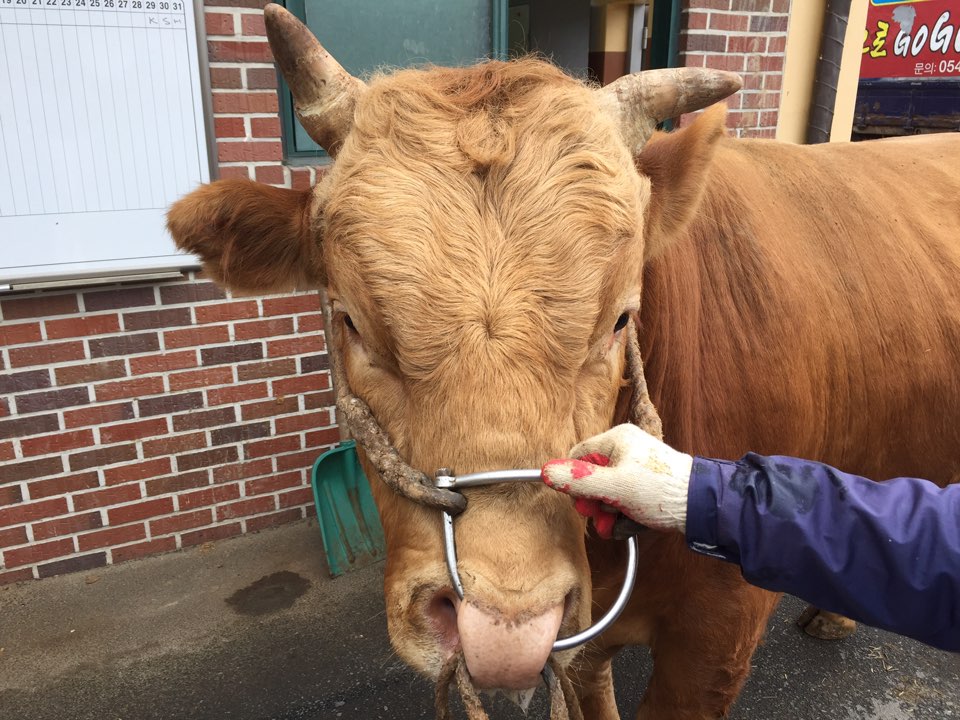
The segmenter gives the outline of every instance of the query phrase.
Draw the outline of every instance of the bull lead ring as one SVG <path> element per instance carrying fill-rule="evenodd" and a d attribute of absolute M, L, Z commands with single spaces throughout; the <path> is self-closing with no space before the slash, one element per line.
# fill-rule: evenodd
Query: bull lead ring
<path fill-rule="evenodd" d="M 608 611 L 593 625 L 569 637 L 556 640 L 551 648 L 553 652 L 568 650 L 584 644 L 595 638 L 612 625 L 625 608 L 634 588 L 637 569 L 637 539 L 632 535 L 626 538 L 628 554 L 623 584 L 615 601 Z M 541 481 L 541 471 L 537 469 L 518 469 L 481 472 L 456 476 L 447 468 L 436 471 L 435 487 L 456 492 L 466 488 L 482 486 L 498 483 L 537 482 Z M 464 599 L 464 589 L 458 572 L 454 526 L 454 515 L 442 508 L 445 559 L 453 587 L 459 598 Z"/>

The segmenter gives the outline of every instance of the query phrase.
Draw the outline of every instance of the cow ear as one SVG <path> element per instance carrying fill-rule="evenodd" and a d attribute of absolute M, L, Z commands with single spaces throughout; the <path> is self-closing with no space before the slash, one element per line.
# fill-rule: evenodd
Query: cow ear
<path fill-rule="evenodd" d="M 726 106 L 720 103 L 711 107 L 696 119 L 690 126 L 671 133 L 656 133 L 645 145 L 636 159 L 637 170 L 651 180 L 651 196 L 646 215 L 645 232 L 645 259 L 649 260 L 661 254 L 683 230 L 696 213 L 709 177 L 709 167 L 719 140 L 724 134 Z"/>
<path fill-rule="evenodd" d="M 326 278 L 322 262 L 319 236 L 312 213 L 312 190 L 299 191 L 277 188 L 246 180 L 222 180 L 203 186 L 175 203 L 168 213 L 167 225 L 178 247 L 199 257 L 207 274 L 218 283 L 235 290 L 250 292 L 266 292 L 313 288 L 326 284 Z"/>

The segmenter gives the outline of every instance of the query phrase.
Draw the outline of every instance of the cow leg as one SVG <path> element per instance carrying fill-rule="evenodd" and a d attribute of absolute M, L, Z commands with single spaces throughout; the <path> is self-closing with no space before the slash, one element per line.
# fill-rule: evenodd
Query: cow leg
<path fill-rule="evenodd" d="M 589 659 L 577 660 L 569 670 L 569 674 L 576 689 L 584 719 L 597 720 L 620 720 L 615 699 L 612 671 L 612 660 L 620 648 L 606 648 L 598 654 L 591 651 Z"/>
<path fill-rule="evenodd" d="M 856 622 L 841 615 L 820 609 L 810 604 L 803 612 L 797 620 L 798 626 L 802 628 L 807 635 L 824 640 L 838 640 L 851 636 L 856 630 Z"/>

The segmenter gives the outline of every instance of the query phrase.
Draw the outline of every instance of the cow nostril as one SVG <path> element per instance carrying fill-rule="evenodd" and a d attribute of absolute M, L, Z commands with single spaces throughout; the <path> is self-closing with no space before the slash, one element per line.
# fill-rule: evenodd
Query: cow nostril
<path fill-rule="evenodd" d="M 429 602 L 426 609 L 427 615 L 439 637 L 441 645 L 445 652 L 452 654 L 459 648 L 460 642 L 457 620 L 457 605 L 451 592 L 447 591 L 440 591 L 433 596 Z"/>

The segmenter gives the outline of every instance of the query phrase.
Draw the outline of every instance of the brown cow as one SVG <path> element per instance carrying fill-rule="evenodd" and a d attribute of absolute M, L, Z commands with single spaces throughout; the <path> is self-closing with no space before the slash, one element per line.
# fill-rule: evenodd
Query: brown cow
<path fill-rule="evenodd" d="M 343 354 L 352 391 L 367 402 L 407 462 L 426 471 L 534 467 L 613 423 L 625 364 L 619 317 L 639 310 L 646 371 L 669 441 L 689 452 L 733 458 L 748 450 L 809 456 L 873 478 L 911 473 L 946 482 L 958 475 L 960 434 L 960 136 L 934 136 L 848 145 L 805 147 L 725 138 L 722 110 L 710 111 L 685 130 L 649 138 L 651 92 L 675 110 L 719 93 L 634 77 L 605 92 L 586 87 L 542 62 L 490 63 L 463 69 L 404 70 L 363 83 L 347 76 L 293 17 L 268 5 L 271 38 L 306 128 L 338 158 L 313 191 L 280 190 L 242 181 L 214 182 L 179 202 L 170 212 L 169 226 L 180 247 L 201 256 L 208 273 L 223 284 L 250 291 L 326 285 L 335 307 L 334 342 Z M 404 660 L 432 678 L 455 648 L 469 646 L 468 669 L 481 687 L 526 688 L 535 683 L 555 637 L 583 628 L 617 591 L 622 567 L 621 545 L 584 539 L 584 527 L 567 499 L 539 486 L 494 486 L 466 491 L 469 509 L 455 521 L 465 601 L 457 603 L 443 561 L 439 513 L 390 492 L 366 464 L 388 539 L 385 589 L 390 639 Z M 706 720 L 724 715 L 738 692 L 777 597 L 744 584 L 735 567 L 690 553 L 679 536 L 642 535 L 638 586 L 623 618 L 573 662 L 573 650 L 558 659 L 576 672 L 586 719 L 616 718 L 608 660 L 625 644 L 652 646 L 656 666 L 638 717 Z"/>

